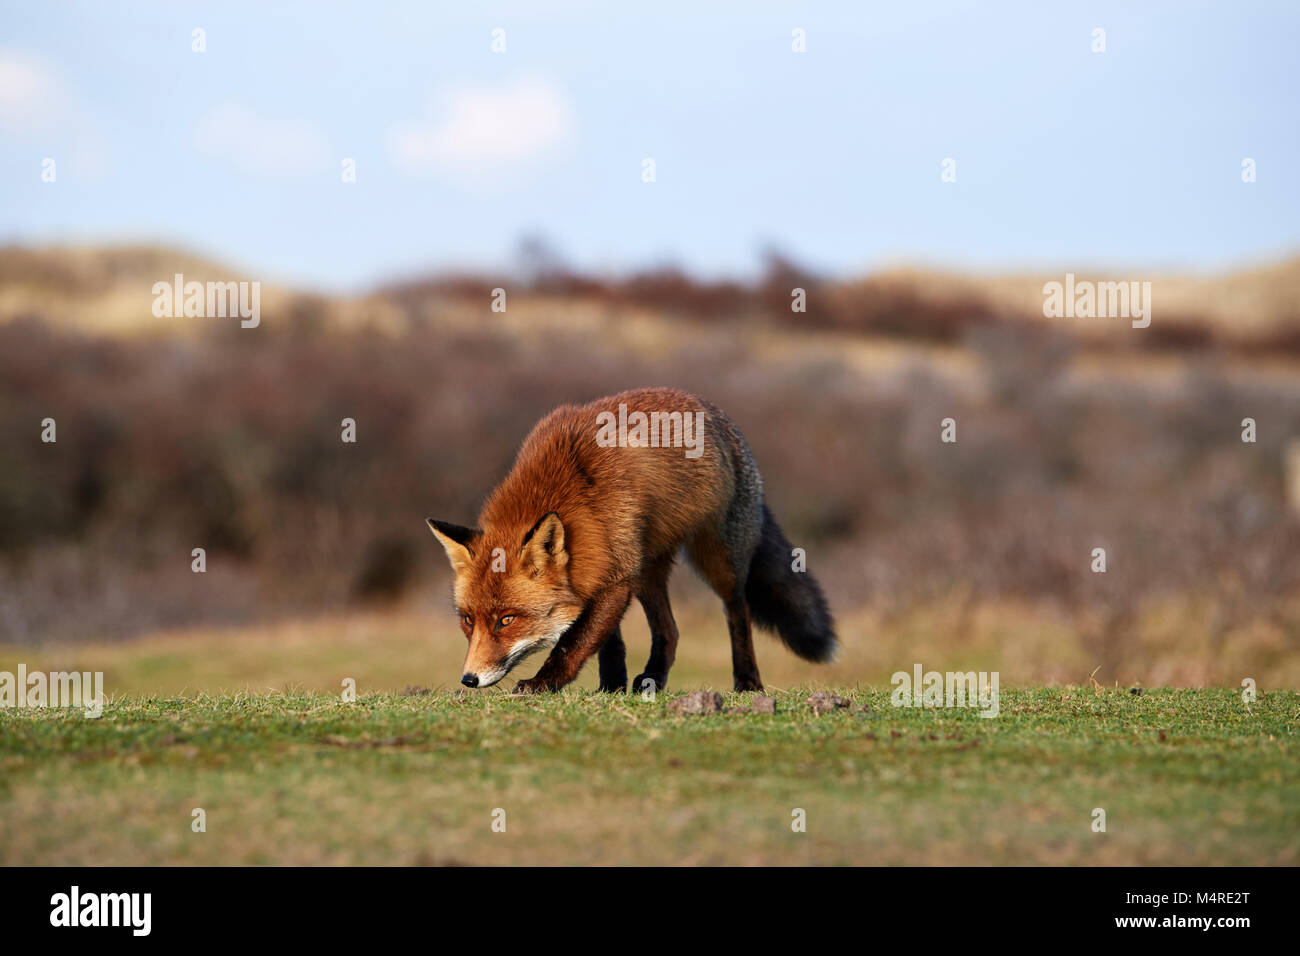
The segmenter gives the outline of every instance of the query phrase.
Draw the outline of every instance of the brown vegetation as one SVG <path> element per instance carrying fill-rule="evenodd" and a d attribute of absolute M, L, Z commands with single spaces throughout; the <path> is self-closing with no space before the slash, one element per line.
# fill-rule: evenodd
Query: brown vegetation
<path fill-rule="evenodd" d="M 0 643 L 129 635 L 165 628 L 321 612 L 410 593 L 443 594 L 444 562 L 422 521 L 427 514 L 470 521 L 536 419 L 555 405 L 650 383 L 697 391 L 727 410 L 749 437 L 764 473 L 768 496 L 839 609 L 867 608 L 887 622 L 933 602 L 957 602 L 956 640 L 990 602 L 1029 601 L 1056 607 L 1098 663 L 1118 664 L 1138 652 L 1132 635 L 1145 615 L 1172 600 L 1202 608 L 1193 623 L 1207 642 L 1254 627 L 1276 651 L 1294 653 L 1300 626 L 1300 525 L 1286 503 L 1285 445 L 1300 432 L 1300 378 L 1287 358 L 1271 364 L 1212 345 L 1192 353 L 1099 355 L 1044 321 L 1007 321 L 1000 309 L 930 296 L 922 309 L 915 285 L 838 286 L 810 299 L 810 315 L 775 315 L 778 282 L 725 290 L 664 275 L 619 286 L 559 287 L 554 275 L 511 297 L 507 314 L 494 314 L 475 283 L 410 285 L 361 299 L 264 298 L 262 325 L 248 330 L 229 320 L 173 319 L 184 334 L 88 335 L 63 319 L 71 293 L 46 317 L 38 296 L 0 325 Z M 0 302 L 12 302 L 22 289 L 9 262 Z M 1107 574 L 1089 572 L 1094 547 L 1107 548 Z M 939 441 L 941 419 L 957 421 L 957 443 Z M 40 422 L 56 419 L 58 443 L 42 444 Z M 357 443 L 340 441 L 341 419 L 357 420 Z M 195 547 L 207 549 L 207 574 L 189 570 Z M 1245 417 L 1258 422 L 1258 442 L 1240 441 Z M 922 314 L 930 331 L 919 337 L 907 322 Z M 862 330 L 905 336 L 901 344 Z"/>

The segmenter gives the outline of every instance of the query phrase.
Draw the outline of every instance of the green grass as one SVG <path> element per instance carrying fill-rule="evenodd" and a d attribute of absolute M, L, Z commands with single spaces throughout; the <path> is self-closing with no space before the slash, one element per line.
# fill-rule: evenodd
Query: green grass
<path fill-rule="evenodd" d="M 1002 692 L 1000 716 L 983 720 L 976 711 L 894 709 L 886 689 L 840 691 L 862 707 L 816 717 L 804 702 L 806 689 L 778 694 L 778 714 L 673 715 L 666 708 L 671 692 L 652 702 L 580 691 L 526 699 L 491 693 L 363 696 L 353 704 L 317 694 L 113 698 L 99 720 L 59 710 L 0 710 L 0 863 L 19 864 L 448 863 L 845 864 L 1295 864 L 1300 862 L 1300 783 L 1295 742 L 1300 693 L 1265 693 L 1252 706 L 1228 690 L 1153 690 L 1141 693 L 1068 687 Z M 207 832 L 191 832 L 192 809 L 206 810 Z M 1092 811 L 1107 813 L 1107 833 L 1092 832 Z M 793 809 L 806 811 L 806 833 L 792 832 Z M 505 810 L 505 833 L 491 828 L 496 808 Z M 746 706 L 746 695 L 727 695 L 727 706 Z"/>

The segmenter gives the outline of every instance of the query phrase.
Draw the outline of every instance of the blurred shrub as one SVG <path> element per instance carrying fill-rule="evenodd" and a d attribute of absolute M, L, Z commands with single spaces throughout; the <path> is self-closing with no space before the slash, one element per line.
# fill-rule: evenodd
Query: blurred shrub
<path fill-rule="evenodd" d="M 523 343 L 499 324 L 443 321 L 445 288 L 407 289 L 405 307 L 428 317 L 403 335 L 313 327 L 313 300 L 299 299 L 253 332 L 215 323 L 199 337 L 101 340 L 57 332 L 33 317 L 0 326 L 0 641 L 124 634 L 179 624 L 328 610 L 355 600 L 390 600 L 416 588 L 445 588 L 445 560 L 423 524 L 427 515 L 469 524 L 535 420 L 555 406 L 645 384 L 677 385 L 709 397 L 740 423 L 762 466 L 768 497 L 795 544 L 807 548 L 837 607 L 867 600 L 889 611 L 950 593 L 1053 601 L 1087 627 L 1098 653 L 1113 658 L 1131 645 L 1123 637 L 1144 602 L 1163 594 L 1220 593 L 1222 622 L 1283 614 L 1300 586 L 1300 530 L 1286 509 L 1282 445 L 1300 430 L 1300 382 L 1234 373 L 1212 349 L 1186 371 L 1153 373 L 1150 364 L 1080 369 L 1077 345 L 1043 328 L 1007 323 L 976 306 L 925 310 L 888 290 L 829 312 L 826 326 L 868 324 L 965 346 L 955 367 L 952 349 L 918 349 L 868 372 L 825 350 L 761 352 L 714 317 L 643 350 L 557 325 Z M 689 290 L 667 271 L 620 287 L 667 312 L 736 308 L 735 289 Z M 788 282 L 817 282 L 792 263 L 776 262 L 770 280 L 741 295 L 751 308 L 789 306 Z M 1107 576 L 1088 572 L 1089 551 L 1101 545 L 1111 554 Z M 1240 443 L 1240 419 L 1260 422 L 1258 444 Z M 207 576 L 190 572 L 191 549 L 208 551 Z M 940 420 L 958 421 L 958 443 L 939 442 Z M 40 421 L 57 419 L 58 444 L 40 442 Z M 342 418 L 357 422 L 356 444 L 340 441 Z M 539 280 L 566 288 L 553 267 Z M 608 329 L 618 329 L 620 309 L 611 306 Z"/>

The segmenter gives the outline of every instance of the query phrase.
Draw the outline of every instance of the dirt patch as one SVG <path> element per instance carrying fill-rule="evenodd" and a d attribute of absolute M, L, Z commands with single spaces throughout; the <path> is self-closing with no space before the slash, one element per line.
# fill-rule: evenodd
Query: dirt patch
<path fill-rule="evenodd" d="M 720 693 L 709 691 L 695 691 L 671 701 L 668 705 L 669 713 L 686 714 L 713 714 L 718 713 L 722 710 L 723 698 Z"/>

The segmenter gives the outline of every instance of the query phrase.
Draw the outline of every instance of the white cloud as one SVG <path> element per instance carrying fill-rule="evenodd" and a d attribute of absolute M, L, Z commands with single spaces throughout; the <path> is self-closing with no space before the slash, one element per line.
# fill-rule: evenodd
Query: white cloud
<path fill-rule="evenodd" d="M 69 99 L 54 69 L 39 58 L 17 51 L 0 51 L 0 127 L 8 131 L 43 131 L 53 127 L 68 109 Z"/>
<path fill-rule="evenodd" d="M 521 78 L 495 88 L 458 86 L 439 93 L 431 119 L 398 125 L 389 132 L 389 151 L 394 164 L 409 171 L 442 173 L 458 178 L 472 178 L 509 167 L 529 164 L 561 154 L 572 145 L 576 126 L 575 113 L 563 91 L 553 82 L 539 78 Z"/>
<path fill-rule="evenodd" d="M 257 175 L 276 176 L 301 175 L 322 170 L 332 163 L 327 138 L 315 127 L 306 121 L 278 121 L 265 119 L 240 106 L 226 105 L 215 109 L 202 118 L 196 127 L 194 137 L 195 146 L 204 153 L 228 158 L 240 171 Z"/>
<path fill-rule="evenodd" d="M 104 179 L 109 173 L 111 152 L 100 118 L 86 111 L 52 64 L 36 56 L 18 50 L 0 50 L 0 132 L 16 141 L 39 145 L 41 159 L 50 158 L 56 160 L 58 175 L 72 180 L 95 181 Z"/>

